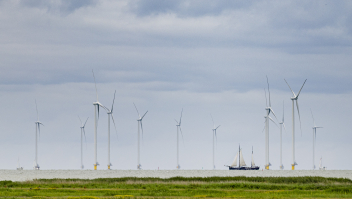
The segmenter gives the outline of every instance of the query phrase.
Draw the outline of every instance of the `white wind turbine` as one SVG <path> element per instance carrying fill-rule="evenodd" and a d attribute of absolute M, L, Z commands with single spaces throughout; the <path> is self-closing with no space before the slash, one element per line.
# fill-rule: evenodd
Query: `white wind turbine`
<path fill-rule="evenodd" d="M 183 136 L 181 126 L 181 122 L 183 110 L 182 108 L 180 119 L 178 122 L 175 118 L 175 120 L 177 124 L 176 127 L 177 125 L 177 167 L 175 168 L 180 169 L 179 160 L 179 132 L 181 132 L 182 139 L 183 141 Z"/>
<path fill-rule="evenodd" d="M 84 129 L 87 122 L 89 118 L 90 117 L 88 117 L 83 125 L 82 121 L 79 116 L 78 116 L 81 123 L 81 128 L 80 126 L 81 132 L 81 169 L 84 169 L 83 160 L 83 135 L 86 139 L 85 135 L 85 131 Z"/>
<path fill-rule="evenodd" d="M 314 126 L 312 127 L 313 131 L 313 171 L 315 168 L 315 151 L 316 135 L 316 129 L 318 128 L 322 128 L 324 127 L 320 127 L 316 126 L 314 118 L 312 111 L 311 109 L 312 119 L 313 117 L 313 122 Z"/>
<path fill-rule="evenodd" d="M 114 120 L 113 113 L 113 109 L 115 97 L 116 91 L 115 89 L 114 97 L 111 109 L 110 111 L 108 108 L 106 108 L 108 116 L 108 165 L 107 165 L 109 170 L 111 165 L 112 166 L 111 162 L 110 161 L 110 117 L 111 117 L 114 124 L 116 135 L 117 135 L 116 125 Z"/>
<path fill-rule="evenodd" d="M 282 121 L 278 124 L 280 124 L 280 168 L 281 170 L 285 168 L 284 167 L 282 163 L 282 125 L 286 131 L 284 121 L 284 101 L 283 103 L 283 114 Z"/>
<path fill-rule="evenodd" d="M 140 161 L 140 128 L 142 132 L 142 139 L 143 137 L 143 132 L 142 121 L 145 116 L 146 115 L 148 111 L 146 111 L 146 113 L 141 117 L 137 108 L 135 104 L 136 103 L 133 103 L 137 112 L 139 119 L 137 119 L 138 125 L 138 150 L 137 163 L 138 161 L 137 169 L 141 169 L 142 164 L 141 166 Z"/>
<path fill-rule="evenodd" d="M 211 116 L 213 124 L 213 130 L 212 128 L 213 134 L 213 169 L 215 169 L 215 138 L 217 138 L 216 132 L 217 130 L 220 126 L 220 125 L 215 128 L 214 120 L 213 119 L 212 114 Z"/>
<path fill-rule="evenodd" d="M 95 84 L 97 100 L 96 102 L 93 102 L 93 104 L 95 108 L 95 119 L 94 124 L 95 122 L 94 137 L 94 170 L 97 170 L 97 166 L 100 164 L 97 161 L 97 131 L 99 115 L 99 108 L 101 107 L 107 110 L 107 108 L 101 104 L 98 100 L 98 96 L 96 83 L 93 69 L 92 71 L 93 75 Z"/>
<path fill-rule="evenodd" d="M 268 91 L 269 95 L 269 107 L 267 103 L 267 107 L 265 109 L 267 114 L 265 117 L 265 169 L 268 170 L 269 170 L 269 166 L 271 166 L 271 164 L 269 161 L 269 120 L 270 120 L 276 125 L 277 125 L 274 121 L 270 116 L 270 112 L 271 113 L 275 116 L 276 120 L 277 120 L 276 116 L 272 108 L 271 107 L 271 103 L 270 92 L 268 78 L 267 76 Z M 266 90 L 265 92 L 265 98 L 266 96 Z M 266 104 L 267 102 L 267 97 L 266 99 Z"/>
<path fill-rule="evenodd" d="M 40 166 L 39 168 L 38 159 L 38 133 L 40 138 L 40 125 L 41 125 L 45 126 L 39 121 L 39 116 L 37 106 L 36 100 L 35 100 L 37 115 L 37 121 L 35 122 L 36 126 L 35 141 L 35 157 L 34 168 L 35 170 L 39 170 Z"/>
<path fill-rule="evenodd" d="M 291 97 L 292 103 L 292 162 L 291 166 L 293 171 L 295 169 L 295 165 L 298 165 L 295 160 L 295 125 L 294 108 L 294 101 L 296 101 L 296 105 L 299 118 L 300 123 L 300 127 L 301 127 L 301 123 L 299 110 L 298 99 L 300 93 L 307 80 L 307 78 L 304 82 L 302 86 L 297 95 L 295 94 L 285 79 L 284 79 L 286 83 L 290 89 L 293 95 L 293 97 Z M 302 134 L 302 130 L 301 128 L 301 132 Z"/>

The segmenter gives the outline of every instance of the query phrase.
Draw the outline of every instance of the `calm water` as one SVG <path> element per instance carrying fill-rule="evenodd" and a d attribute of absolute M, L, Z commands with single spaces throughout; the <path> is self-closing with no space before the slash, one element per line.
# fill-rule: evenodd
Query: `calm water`
<path fill-rule="evenodd" d="M 23 181 L 35 179 L 70 178 L 88 179 L 101 178 L 135 177 L 151 177 L 168 178 L 177 176 L 190 177 L 199 177 L 222 176 L 272 176 L 276 177 L 283 176 L 281 177 L 294 176 L 315 176 L 328 177 L 347 178 L 352 179 L 352 170 L 327 170 L 323 171 L 317 170 L 314 171 L 310 170 L 287 170 L 279 171 L 281 170 L 257 171 L 240 171 L 218 170 L 148 170 L 96 170 L 98 171 L 90 170 L 24 170 L 20 171 L 14 170 L 0 170 L 0 180 Z"/>

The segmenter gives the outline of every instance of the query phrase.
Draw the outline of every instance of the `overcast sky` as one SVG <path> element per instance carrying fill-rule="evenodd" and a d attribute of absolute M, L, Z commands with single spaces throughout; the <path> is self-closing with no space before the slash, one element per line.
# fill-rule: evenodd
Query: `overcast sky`
<path fill-rule="evenodd" d="M 183 108 L 182 126 L 184 142 L 180 144 L 180 164 L 182 169 L 212 169 L 212 115 L 216 124 L 221 126 L 218 130 L 215 158 L 217 169 L 228 169 L 222 165 L 231 164 L 240 143 L 245 161 L 249 166 L 252 145 L 256 164 L 264 168 L 264 128 L 266 75 L 269 77 L 272 107 L 278 118 L 282 118 L 284 101 L 286 131 L 283 135 L 283 165 L 290 170 L 292 133 L 292 106 L 290 98 L 292 94 L 284 80 L 288 81 L 294 92 L 298 92 L 304 80 L 308 79 L 299 98 L 302 131 L 301 133 L 296 111 L 296 155 L 297 169 L 312 169 L 312 109 L 317 126 L 325 127 L 317 130 L 316 153 L 315 163 L 318 167 L 320 156 L 328 169 L 351 169 L 352 132 L 350 127 L 352 107 L 351 103 L 352 97 L 352 1 L 264 1 L 188 0 L 171 1 L 163 0 L 9 0 L 0 0 L 0 93 L 2 104 L 0 116 L 0 169 L 16 169 L 18 157 L 24 169 L 33 169 L 36 112 L 35 99 L 37 100 L 40 121 L 45 125 L 41 128 L 38 163 L 42 169 L 80 169 L 80 123 L 78 115 L 83 119 L 89 117 L 86 127 L 86 143 L 84 147 L 84 164 L 86 169 L 93 169 L 94 159 L 94 102 L 96 98 L 92 69 L 94 69 L 100 102 L 110 108 L 116 90 L 114 113 L 117 131 L 112 126 L 111 145 L 111 157 L 112 169 L 137 169 L 137 116 L 133 101 L 141 112 L 149 111 L 143 121 L 144 132 L 141 153 L 142 169 L 176 169 L 176 124 L 174 119 L 178 119 Z M 98 169 L 107 169 L 107 113 L 101 110 L 98 131 Z M 279 169 L 279 129 L 271 122 L 270 127 L 270 155 L 271 169 Z"/>

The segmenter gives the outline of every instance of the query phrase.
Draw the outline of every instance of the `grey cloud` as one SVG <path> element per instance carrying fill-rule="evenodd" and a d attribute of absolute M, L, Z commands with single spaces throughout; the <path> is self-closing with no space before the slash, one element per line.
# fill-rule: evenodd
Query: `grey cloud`
<path fill-rule="evenodd" d="M 219 15 L 223 12 L 230 9 L 239 9 L 250 6 L 253 3 L 250 1 L 235 1 L 221 0 L 217 1 L 207 0 L 182 0 L 178 1 L 158 0 L 135 0 L 130 2 L 130 8 L 133 12 L 139 16 L 144 16 L 161 14 L 168 13 L 174 13 L 181 17 L 197 17 L 207 15 Z"/>
<path fill-rule="evenodd" d="M 68 14 L 73 12 L 77 9 L 87 6 L 94 5 L 97 3 L 97 0 L 48 0 L 21 0 L 20 3 L 24 6 L 47 9 L 50 12 L 57 12 L 61 14 Z"/>

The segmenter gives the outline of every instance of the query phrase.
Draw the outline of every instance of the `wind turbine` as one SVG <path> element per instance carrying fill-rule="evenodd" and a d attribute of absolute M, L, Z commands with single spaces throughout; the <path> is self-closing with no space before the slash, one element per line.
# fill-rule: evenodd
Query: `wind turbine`
<path fill-rule="evenodd" d="M 175 168 L 180 169 L 179 160 L 179 130 L 181 133 L 182 139 L 183 141 L 183 136 L 181 126 L 181 122 L 183 110 L 182 108 L 180 119 L 178 122 L 175 118 L 175 120 L 177 124 L 176 127 L 177 125 L 177 167 Z"/>
<path fill-rule="evenodd" d="M 285 168 L 284 167 L 282 163 L 282 125 L 286 131 L 284 121 L 284 101 L 283 103 L 283 114 L 282 121 L 278 124 L 280 124 L 280 168 L 281 170 Z"/>
<path fill-rule="evenodd" d="M 40 166 L 39 168 L 38 159 L 38 132 L 39 134 L 39 138 L 40 136 L 40 125 L 41 125 L 45 126 L 39 121 L 39 116 L 37 106 L 36 100 L 35 100 L 37 115 L 37 121 L 35 122 L 36 126 L 35 141 L 35 157 L 34 168 L 35 170 L 39 170 Z"/>
<path fill-rule="evenodd" d="M 220 127 L 220 125 L 215 128 L 215 126 L 212 115 L 211 116 L 213 124 L 213 130 L 212 128 L 213 134 L 213 169 L 215 169 L 215 138 L 217 138 L 216 134 L 216 130 Z"/>
<path fill-rule="evenodd" d="M 276 120 L 277 120 L 276 116 L 272 108 L 271 107 L 271 103 L 270 92 L 268 78 L 267 76 L 268 91 L 269 95 L 269 107 L 267 103 L 266 105 L 268 106 L 265 108 L 267 115 L 266 113 L 265 120 L 265 169 L 268 170 L 269 170 L 269 166 L 271 166 L 271 164 L 269 161 L 269 120 L 270 120 L 276 125 L 277 125 L 274 121 L 270 116 L 270 112 L 271 113 L 275 116 Z M 264 88 L 265 94 L 265 98 L 266 96 L 266 92 Z M 266 99 L 266 104 L 267 102 L 267 97 Z"/>
<path fill-rule="evenodd" d="M 81 130 L 81 169 L 84 169 L 83 160 L 83 135 L 86 139 L 85 135 L 85 131 L 84 129 L 87 122 L 89 118 L 90 117 L 88 117 L 83 125 L 82 121 L 79 116 L 78 116 L 81 123 L 81 128 L 80 126 Z"/>
<path fill-rule="evenodd" d="M 294 108 L 294 101 L 296 101 L 296 105 L 299 118 L 300 124 L 300 129 L 301 127 L 301 123 L 299 109 L 298 102 L 298 98 L 301 91 L 307 80 L 307 78 L 304 82 L 302 86 L 297 95 L 295 94 L 291 88 L 286 80 L 284 79 L 286 83 L 290 89 L 293 95 L 293 97 L 291 97 L 292 103 L 292 162 L 291 166 L 293 171 L 295 169 L 295 165 L 298 165 L 295 160 L 295 125 Z M 302 133 L 302 128 L 301 130 L 301 135 Z"/>
<path fill-rule="evenodd" d="M 138 125 L 138 152 L 137 163 L 138 161 L 137 169 L 141 169 L 140 158 L 140 128 L 142 131 L 142 139 L 143 137 L 143 132 L 142 121 L 145 116 L 146 115 L 148 111 L 146 111 L 144 115 L 141 117 L 135 104 L 136 103 L 133 103 L 137 112 L 139 119 L 137 119 Z"/>
<path fill-rule="evenodd" d="M 94 71 L 92 70 L 93 75 L 94 79 L 96 92 L 97 100 L 96 102 L 93 102 L 94 107 L 95 111 L 95 120 L 94 143 L 94 170 L 97 170 L 97 166 L 100 164 L 97 161 L 97 131 L 99 115 L 99 108 L 101 107 L 107 110 L 107 108 L 100 103 L 98 99 L 98 96 L 96 82 L 94 74 Z"/>
<path fill-rule="evenodd" d="M 108 119 L 108 165 L 107 165 L 109 170 L 110 170 L 110 166 L 112 166 L 111 162 L 110 161 L 110 117 L 111 117 L 114 124 L 116 135 L 117 133 L 116 126 L 113 115 L 113 109 L 115 97 L 116 91 L 115 89 L 114 97 L 112 105 L 111 110 L 110 110 L 106 108 L 107 109 Z"/>
<path fill-rule="evenodd" d="M 313 131 L 313 171 L 315 168 L 315 150 L 316 134 L 316 129 L 318 128 L 322 128 L 324 127 L 320 127 L 316 126 L 314 118 L 312 111 L 311 109 L 312 119 L 313 117 L 313 122 L 314 126 L 312 127 Z"/>

